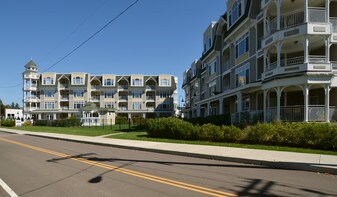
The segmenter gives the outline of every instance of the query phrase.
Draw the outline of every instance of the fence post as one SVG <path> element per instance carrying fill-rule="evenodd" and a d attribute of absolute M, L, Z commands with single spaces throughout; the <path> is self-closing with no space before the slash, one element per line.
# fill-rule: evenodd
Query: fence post
<path fill-rule="evenodd" d="M 110 125 L 112 131 L 112 117 L 111 119 L 111 124 Z"/>
<path fill-rule="evenodd" d="M 97 130 L 97 118 L 95 121 L 95 127 Z"/>

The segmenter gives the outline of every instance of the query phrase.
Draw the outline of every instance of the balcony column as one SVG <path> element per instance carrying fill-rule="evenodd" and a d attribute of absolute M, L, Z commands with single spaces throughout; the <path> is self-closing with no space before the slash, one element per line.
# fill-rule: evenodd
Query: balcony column
<path fill-rule="evenodd" d="M 42 116 L 39 112 L 37 119 L 38 117 L 38 120 L 41 120 L 42 118 Z"/>
<path fill-rule="evenodd" d="M 264 39 L 267 35 L 267 19 L 266 21 L 267 13 L 267 9 L 264 9 L 263 12 L 263 24 L 264 30 L 263 34 L 264 33 L 263 35 Z"/>
<path fill-rule="evenodd" d="M 328 23 L 330 22 L 329 18 L 330 20 L 330 0 L 325 0 L 325 4 L 326 16 L 326 21 L 325 19 L 326 23 Z"/>
<path fill-rule="evenodd" d="M 267 122 L 267 98 L 268 90 L 264 90 L 263 95 L 263 108 L 264 114 L 263 112 L 264 117 L 262 118 L 264 118 L 264 122 Z"/>
<path fill-rule="evenodd" d="M 308 0 L 304 0 L 304 23 L 307 23 L 308 21 L 308 10 L 309 12 L 308 7 Z"/>
<path fill-rule="evenodd" d="M 266 65 L 267 57 L 266 51 L 264 48 L 263 59 L 263 64 L 264 72 L 268 71 L 267 70 L 267 63 Z"/>
<path fill-rule="evenodd" d="M 277 121 L 278 121 L 282 120 L 280 118 L 281 102 L 281 96 L 282 92 L 280 88 L 281 87 L 277 87 L 276 93 L 277 95 L 277 118 L 276 116 Z"/>
<path fill-rule="evenodd" d="M 206 116 L 210 116 L 211 112 L 210 106 L 210 102 L 207 102 L 207 105 Z"/>
<path fill-rule="evenodd" d="M 325 122 L 330 122 L 330 116 L 329 112 L 331 111 L 329 111 L 330 107 L 329 103 L 330 101 L 330 91 L 331 89 L 328 85 L 325 89 Z"/>
<path fill-rule="evenodd" d="M 277 10 L 277 30 L 279 31 L 281 28 L 281 22 L 280 24 L 281 20 L 281 0 L 277 0 L 276 2 Z"/>
<path fill-rule="evenodd" d="M 220 115 L 223 114 L 223 110 L 224 112 L 223 107 L 223 98 L 220 98 L 219 101 L 219 113 Z"/>
<path fill-rule="evenodd" d="M 309 51 L 309 41 L 307 37 L 305 37 L 304 44 L 304 63 L 308 63 Z"/>
<path fill-rule="evenodd" d="M 200 105 L 199 103 L 197 106 L 197 117 L 200 117 L 201 112 Z"/>
<path fill-rule="evenodd" d="M 53 113 L 53 120 L 56 120 L 57 118 L 57 114 L 55 113 Z"/>
<path fill-rule="evenodd" d="M 277 68 L 281 67 L 281 48 L 282 46 L 280 42 L 277 42 L 276 49 L 277 47 Z"/>
<path fill-rule="evenodd" d="M 303 90 L 304 98 L 304 122 L 308 122 L 308 115 L 309 99 L 309 89 L 307 85 L 305 85 Z"/>
<path fill-rule="evenodd" d="M 330 50 L 329 37 L 327 37 L 325 41 L 325 49 L 326 63 L 330 63 Z"/>

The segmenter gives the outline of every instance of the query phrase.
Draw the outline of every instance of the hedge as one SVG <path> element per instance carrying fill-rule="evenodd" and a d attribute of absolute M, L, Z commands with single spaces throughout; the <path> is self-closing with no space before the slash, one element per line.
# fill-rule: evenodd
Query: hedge
<path fill-rule="evenodd" d="M 2 119 L 4 120 L 0 120 L 1 122 L 1 126 L 7 127 L 11 127 L 15 126 L 15 120 L 11 119 Z"/>
<path fill-rule="evenodd" d="M 80 120 L 75 118 L 71 118 L 67 119 L 51 120 L 35 120 L 33 123 L 34 126 L 44 126 L 61 127 L 71 127 L 80 126 L 81 124 Z"/>
<path fill-rule="evenodd" d="M 231 119 L 230 114 L 226 114 L 222 115 L 216 115 L 204 117 L 199 117 L 190 119 L 186 119 L 186 121 L 190 122 L 194 125 L 202 125 L 210 123 L 211 124 L 219 126 L 224 125 L 230 125 L 231 123 Z"/>
<path fill-rule="evenodd" d="M 328 150 L 337 150 L 337 125 L 326 123 L 260 123 L 241 129 L 232 125 L 230 126 L 217 126 L 209 123 L 201 126 L 193 124 L 189 122 L 174 118 L 161 118 L 157 119 L 148 119 L 145 126 L 149 137 L 187 140 L 197 140 L 217 142 L 240 143 L 286 146 L 309 148 L 314 148 Z"/>

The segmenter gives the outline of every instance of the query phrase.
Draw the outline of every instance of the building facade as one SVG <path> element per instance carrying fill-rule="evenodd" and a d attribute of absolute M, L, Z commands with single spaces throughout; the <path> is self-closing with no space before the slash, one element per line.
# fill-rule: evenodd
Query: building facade
<path fill-rule="evenodd" d="M 115 75 L 111 74 L 97 75 L 91 75 L 87 73 L 70 73 L 66 74 L 54 73 L 38 73 L 38 66 L 31 60 L 25 66 L 25 70 L 23 73 L 23 91 L 24 115 L 25 119 L 62 119 L 74 116 L 84 119 L 113 119 L 115 115 L 124 116 L 129 118 L 138 117 L 150 118 L 174 116 L 177 106 L 177 78 L 171 75 Z"/>
<path fill-rule="evenodd" d="M 186 106 L 185 115 L 189 118 L 212 115 L 229 114 L 233 123 L 245 121 L 247 122 L 280 120 L 285 121 L 321 121 L 328 122 L 337 120 L 337 0 L 295 0 L 227 0 L 227 11 L 221 16 L 217 22 L 213 22 L 209 25 L 204 33 L 204 48 L 201 58 L 197 59 L 183 74 L 183 86 L 186 98 Z"/>

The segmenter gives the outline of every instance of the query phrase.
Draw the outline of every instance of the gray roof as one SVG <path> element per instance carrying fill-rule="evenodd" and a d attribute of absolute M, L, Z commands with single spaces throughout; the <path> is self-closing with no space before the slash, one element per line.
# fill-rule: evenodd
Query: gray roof
<path fill-rule="evenodd" d="M 25 68 L 31 68 L 29 67 L 37 68 L 38 68 L 38 67 L 34 61 L 32 60 L 30 60 L 25 66 Z"/>

